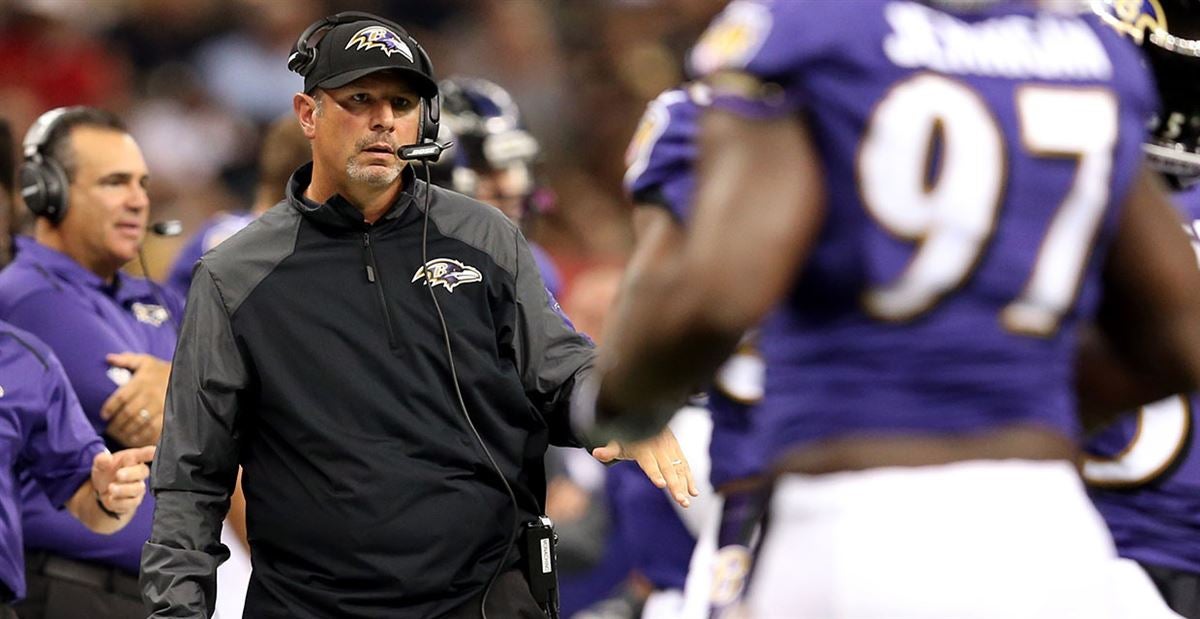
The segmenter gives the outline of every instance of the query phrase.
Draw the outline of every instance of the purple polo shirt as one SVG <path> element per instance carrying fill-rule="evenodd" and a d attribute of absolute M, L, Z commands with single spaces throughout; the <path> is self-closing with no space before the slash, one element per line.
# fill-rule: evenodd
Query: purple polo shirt
<path fill-rule="evenodd" d="M 22 523 L 19 506 L 17 471 L 21 471 L 36 483 L 48 503 L 59 509 L 90 478 L 92 458 L 104 449 L 104 444 L 88 424 L 59 361 L 47 346 L 30 334 L 0 322 L 0 456 L 3 472 L 0 476 L 0 580 L 20 599 L 25 593 Z"/>
<path fill-rule="evenodd" d="M 130 377 L 126 370 L 108 366 L 105 355 L 122 352 L 146 353 L 162 359 L 171 359 L 176 341 L 175 323 L 182 314 L 182 302 L 175 294 L 141 278 L 119 273 L 111 286 L 66 255 L 39 244 L 27 237 L 18 237 L 16 258 L 0 274 L 0 318 L 41 338 L 57 354 L 84 411 L 96 432 L 103 436 L 107 423 L 99 417 L 103 402 Z M 139 568 L 141 547 L 150 535 L 154 502 L 148 494 L 130 524 L 111 537 L 91 532 L 68 514 L 56 509 L 29 475 L 20 475 L 26 550 L 43 550 L 68 558 L 110 564 L 136 574 Z M 105 436 L 108 447 L 114 451 L 127 447 Z"/>

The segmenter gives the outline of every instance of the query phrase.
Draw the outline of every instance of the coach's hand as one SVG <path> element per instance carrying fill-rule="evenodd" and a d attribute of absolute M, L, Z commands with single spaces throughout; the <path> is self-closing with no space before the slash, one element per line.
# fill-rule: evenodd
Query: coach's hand
<path fill-rule="evenodd" d="M 119 451 L 111 454 L 106 450 L 96 455 L 93 459 L 90 482 L 85 481 L 68 501 L 66 506 L 69 512 L 88 528 L 96 533 L 111 534 L 119 530 L 129 523 L 144 498 L 146 491 L 146 479 L 149 475 L 149 463 L 154 456 L 156 448 L 152 446 Z"/>
<path fill-rule="evenodd" d="M 660 434 L 647 440 L 634 443 L 622 444 L 616 441 L 610 441 L 607 445 L 593 450 L 592 454 L 598 461 L 606 463 L 615 460 L 635 460 L 653 483 L 660 488 L 666 488 L 677 503 L 686 508 L 690 505 L 689 496 L 698 496 L 698 491 L 689 466 L 672 431 L 665 427 Z"/>
<path fill-rule="evenodd" d="M 109 354 L 106 359 L 111 366 L 128 369 L 132 374 L 130 380 L 116 389 L 101 407 L 101 418 L 108 422 L 106 433 L 126 447 L 136 447 L 156 444 L 161 434 L 166 393 L 171 367 L 169 362 L 148 354 L 134 353 Z"/>

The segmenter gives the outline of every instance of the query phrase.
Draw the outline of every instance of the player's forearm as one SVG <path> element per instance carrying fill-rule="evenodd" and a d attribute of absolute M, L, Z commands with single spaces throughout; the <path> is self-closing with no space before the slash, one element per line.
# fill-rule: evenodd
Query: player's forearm
<path fill-rule="evenodd" d="M 705 306 L 711 303 L 703 298 L 681 278 L 680 266 L 669 258 L 632 275 L 626 282 L 610 334 L 598 366 L 601 388 L 597 402 L 597 423 L 611 422 L 613 412 L 623 415 L 619 437 L 637 439 L 653 435 L 736 347 L 742 332 L 733 324 L 714 324 L 708 320 Z"/>
<path fill-rule="evenodd" d="M 805 127 L 796 119 L 752 120 L 710 110 L 702 121 L 702 174 L 695 190 L 694 211 L 681 250 L 654 261 L 628 282 L 613 332 L 621 332 L 616 345 L 604 353 L 597 370 L 602 373 L 596 420 L 603 424 L 610 414 L 627 416 L 638 434 L 647 436 L 662 426 L 693 388 L 707 380 L 731 352 L 746 329 L 756 326 L 792 285 L 823 220 L 823 192 L 815 152 Z"/>
<path fill-rule="evenodd" d="M 1155 173 L 1143 167 L 1129 195 L 1105 271 L 1105 289 L 1094 332 L 1084 332 L 1077 367 L 1077 381 L 1081 410 L 1087 415 L 1132 409 L 1173 394 L 1190 391 L 1200 384 L 1200 275 L 1189 243 Z"/>

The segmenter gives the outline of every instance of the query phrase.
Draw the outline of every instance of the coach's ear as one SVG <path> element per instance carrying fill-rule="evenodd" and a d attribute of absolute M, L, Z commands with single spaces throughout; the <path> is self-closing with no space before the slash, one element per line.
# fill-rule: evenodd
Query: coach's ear
<path fill-rule="evenodd" d="M 293 108 L 296 116 L 306 138 L 312 140 L 315 136 L 315 120 L 319 113 L 317 101 L 315 97 L 304 93 L 296 93 L 293 98 Z M 319 89 L 315 91 L 316 97 L 326 96 Z"/>

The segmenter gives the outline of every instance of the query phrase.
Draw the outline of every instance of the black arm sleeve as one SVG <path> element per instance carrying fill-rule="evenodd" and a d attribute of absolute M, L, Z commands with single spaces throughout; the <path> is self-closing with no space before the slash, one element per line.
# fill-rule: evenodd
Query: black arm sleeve
<path fill-rule="evenodd" d="M 545 418 L 550 428 L 550 442 L 557 446 L 590 447 L 571 430 L 568 415 L 570 395 L 575 386 L 591 370 L 594 354 L 591 342 L 575 330 L 555 300 L 546 289 L 533 256 L 523 236 L 516 232 L 516 288 L 518 329 L 519 369 L 526 392 Z"/>
<path fill-rule="evenodd" d="M 151 538 L 143 548 L 141 586 L 152 617 L 210 617 L 214 613 L 217 566 L 230 556 L 227 548 L 220 543 L 221 526 L 236 479 L 238 463 L 235 429 L 238 395 L 248 382 L 248 371 L 234 339 L 228 311 L 214 277 L 203 262 L 196 268 L 169 384 L 163 432 L 153 466 L 151 488 L 157 501 Z"/>

